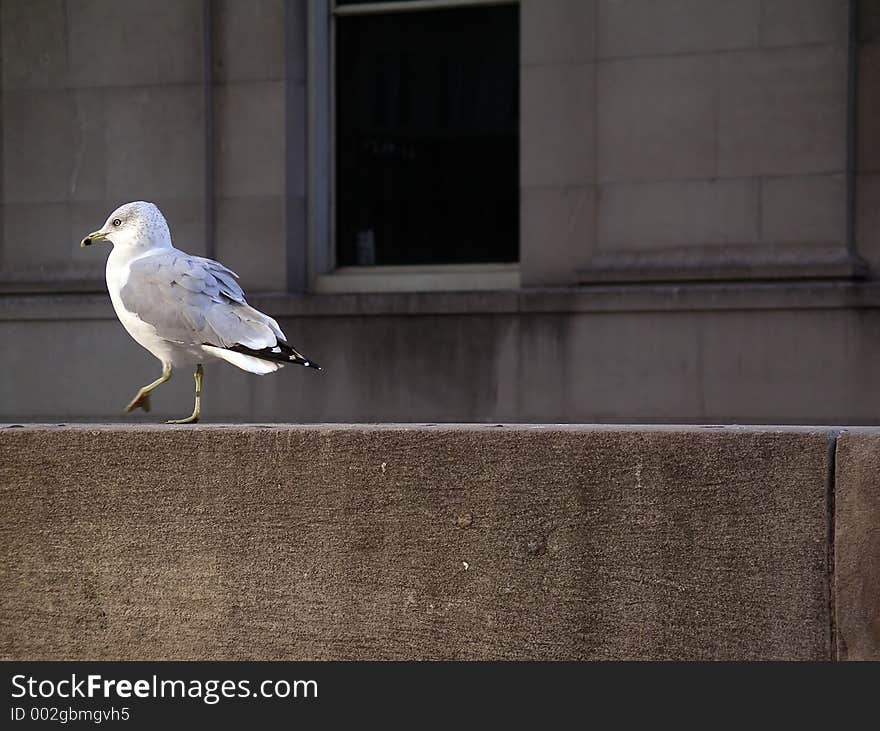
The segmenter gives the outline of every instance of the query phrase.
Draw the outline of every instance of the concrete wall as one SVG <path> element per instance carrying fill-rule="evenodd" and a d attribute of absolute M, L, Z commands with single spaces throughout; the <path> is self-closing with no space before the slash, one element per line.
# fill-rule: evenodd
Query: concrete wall
<path fill-rule="evenodd" d="M 292 340 L 325 368 L 322 372 L 291 368 L 261 378 L 223 364 L 207 366 L 203 390 L 203 418 L 211 422 L 247 418 L 279 422 L 432 421 L 627 422 L 772 423 L 782 414 L 792 423 L 875 423 L 880 409 L 876 364 L 880 358 L 880 292 L 876 285 L 828 285 L 723 285 L 549 292 L 370 295 L 329 298 L 254 297 L 254 304 L 277 316 Z M 122 409 L 137 389 L 158 376 L 160 363 L 134 343 L 120 327 L 105 296 L 9 297 L 0 302 L 0 420 L 158 421 L 191 413 L 193 379 L 184 370 L 154 393 L 152 414 L 122 415 Z"/>
<path fill-rule="evenodd" d="M 880 575 L 876 561 L 877 487 L 877 432 L 844 434 L 829 429 L 520 427 L 226 427 L 208 428 L 0 428 L 0 508 L 7 518 L 0 528 L 0 655 L 5 659 L 320 659 L 431 658 L 468 659 L 791 659 L 880 658 Z"/>

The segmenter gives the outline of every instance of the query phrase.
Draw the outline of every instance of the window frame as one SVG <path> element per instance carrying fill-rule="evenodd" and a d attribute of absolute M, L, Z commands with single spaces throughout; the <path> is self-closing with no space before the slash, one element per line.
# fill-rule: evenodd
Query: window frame
<path fill-rule="evenodd" d="M 500 5 L 519 5 L 519 0 L 412 0 L 406 3 L 378 2 L 337 6 L 336 0 L 309 0 L 307 19 L 307 71 L 306 86 L 307 114 L 307 257 L 309 290 L 316 293 L 358 293 L 381 292 L 504 290 L 520 289 L 520 263 L 438 264 L 417 265 L 337 267 L 335 222 L 336 218 L 336 130 L 335 69 L 336 17 Z"/>

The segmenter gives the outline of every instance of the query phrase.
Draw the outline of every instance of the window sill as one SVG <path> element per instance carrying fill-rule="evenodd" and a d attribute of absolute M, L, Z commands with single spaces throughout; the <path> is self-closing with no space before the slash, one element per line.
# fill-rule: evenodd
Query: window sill
<path fill-rule="evenodd" d="M 520 288 L 520 273 L 518 264 L 467 264 L 463 265 L 343 267 L 331 273 L 317 276 L 312 291 L 319 294 L 398 292 L 414 292 L 512 290 Z"/>

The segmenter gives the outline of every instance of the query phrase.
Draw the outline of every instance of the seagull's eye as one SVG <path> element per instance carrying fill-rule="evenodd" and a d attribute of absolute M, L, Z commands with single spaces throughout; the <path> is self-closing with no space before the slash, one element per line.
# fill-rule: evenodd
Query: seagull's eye
<path fill-rule="evenodd" d="M 116 227 L 120 226 L 121 224 L 121 220 L 117 218 L 112 221 L 112 225 Z"/>

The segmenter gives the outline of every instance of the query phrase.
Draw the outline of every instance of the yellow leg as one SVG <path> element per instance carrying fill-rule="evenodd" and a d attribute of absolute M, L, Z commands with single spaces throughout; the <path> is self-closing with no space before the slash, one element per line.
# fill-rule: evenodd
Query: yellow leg
<path fill-rule="evenodd" d="M 203 373 L 203 366 L 199 363 L 196 368 L 194 376 L 195 384 L 195 401 L 193 413 L 187 418 L 176 420 L 170 420 L 165 423 L 169 424 L 193 424 L 199 422 L 200 412 L 200 406 L 201 388 Z"/>
<path fill-rule="evenodd" d="M 166 364 L 163 367 L 162 375 L 156 380 L 140 389 L 134 398 L 127 406 L 125 411 L 130 412 L 139 407 L 144 409 L 145 413 L 150 411 L 150 400 L 149 396 L 150 392 L 170 379 L 172 374 L 172 370 L 171 366 Z"/>

